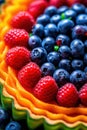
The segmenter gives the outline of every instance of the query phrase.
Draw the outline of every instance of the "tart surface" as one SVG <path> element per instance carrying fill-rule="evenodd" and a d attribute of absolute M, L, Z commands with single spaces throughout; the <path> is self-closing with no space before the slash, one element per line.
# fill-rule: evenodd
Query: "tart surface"
<path fill-rule="evenodd" d="M 19 114 L 18 119 L 22 118 L 26 118 L 26 116 L 27 116 L 27 120 L 31 121 L 31 125 L 33 123 L 32 119 L 36 121 L 34 128 L 35 127 L 36 127 L 43 122 L 45 122 L 45 129 L 50 128 L 50 126 L 49 125 L 53 125 L 52 129 L 56 130 L 57 128 L 61 128 L 63 127 L 65 129 L 75 128 L 77 125 L 79 130 L 80 126 L 84 128 L 84 130 L 86 129 L 87 123 L 87 108 L 82 106 L 74 107 L 70 107 L 70 108 L 59 106 L 55 104 L 51 104 L 43 102 L 38 99 L 31 93 L 24 89 L 17 79 L 17 71 L 16 71 L 6 64 L 5 58 L 7 53 L 9 49 L 8 45 L 7 47 L 6 45 L 3 38 L 5 34 L 11 27 L 9 23 L 11 18 L 20 11 L 26 10 L 28 5 L 34 1 L 26 1 L 28 0 L 22 1 L 18 0 L 15 2 L 16 1 L 10 2 L 12 1 L 7 1 L 7 4 L 3 5 L 2 8 L 2 13 L 0 17 L 0 20 L 3 21 L 0 26 L 1 33 L 0 40 L 0 81 L 3 85 L 3 88 L 1 92 L 1 98 L 3 106 L 5 106 L 6 107 L 6 104 L 10 104 L 12 108 L 14 118 L 16 118 L 16 112 L 13 111 L 20 111 L 20 113 L 18 113 L 17 114 Z M 31 120 L 29 120 L 29 115 L 31 118 Z M 26 115 L 27 111 L 28 112 L 28 116 Z M 9 13 L 11 15 L 5 15 Z M 58 124 L 64 124 L 62 125 L 58 126 L 60 125 Z M 33 126 L 28 126 L 31 127 Z M 21 3 L 21 7 L 20 5 Z M 37 126 L 36 124 L 37 122 Z M 46 124 L 50 124 L 48 125 Z"/>

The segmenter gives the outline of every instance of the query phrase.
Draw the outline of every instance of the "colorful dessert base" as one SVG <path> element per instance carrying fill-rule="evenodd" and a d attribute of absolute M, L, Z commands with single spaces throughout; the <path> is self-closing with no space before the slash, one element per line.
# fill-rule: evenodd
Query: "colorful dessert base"
<path fill-rule="evenodd" d="M 34 1 L 31 0 L 27 1 L 28 0 L 23 1 L 23 0 L 12 1 L 8 0 L 6 4 L 2 6 L 2 13 L 0 17 L 0 21 L 4 21 L 0 24 L 0 33 L 1 31 L 0 40 L 0 84 L 0 101 L 2 105 L 5 109 L 11 109 L 12 111 L 13 118 L 17 120 L 26 119 L 28 127 L 34 129 L 43 124 L 45 130 L 61 130 L 59 129 L 66 130 L 86 130 L 87 128 L 87 108 L 85 108 L 82 106 L 77 107 L 73 108 L 69 108 L 61 107 L 56 105 L 45 103 L 37 99 L 30 93 L 23 89 L 16 77 L 16 71 L 15 71 L 5 63 L 5 57 L 8 50 L 9 49 L 5 44 L 3 40 L 4 34 L 11 28 L 9 24 L 10 19 L 18 12 L 22 10 L 26 10 L 27 6 L 25 5 L 29 4 Z M 8 14 L 10 15 L 5 15 Z"/>

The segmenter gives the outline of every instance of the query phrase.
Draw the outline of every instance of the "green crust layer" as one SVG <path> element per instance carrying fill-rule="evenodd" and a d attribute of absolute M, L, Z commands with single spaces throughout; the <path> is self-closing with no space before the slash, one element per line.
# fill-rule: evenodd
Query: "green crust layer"
<path fill-rule="evenodd" d="M 84 125 L 84 123 L 76 123 L 78 124 L 72 127 L 73 126 L 69 126 L 71 127 L 67 126 L 67 123 L 60 122 L 57 124 L 53 125 L 48 123 L 45 119 L 46 118 L 41 117 L 43 118 L 35 118 L 34 120 L 33 116 L 33 112 L 32 114 L 30 113 L 26 110 L 21 110 L 17 109 L 14 103 L 14 100 L 12 98 L 4 96 L 3 93 L 3 86 L 0 82 L 0 102 L 1 106 L 8 110 L 11 110 L 12 112 L 13 119 L 17 120 L 18 121 L 23 119 L 26 120 L 27 125 L 29 129 L 33 129 L 34 130 L 40 126 L 41 125 L 43 125 L 44 129 L 45 130 L 87 130 L 87 126 Z"/>

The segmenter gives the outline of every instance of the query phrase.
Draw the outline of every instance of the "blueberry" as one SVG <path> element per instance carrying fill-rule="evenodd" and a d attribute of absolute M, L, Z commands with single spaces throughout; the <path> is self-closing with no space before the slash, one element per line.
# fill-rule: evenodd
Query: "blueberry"
<path fill-rule="evenodd" d="M 71 51 L 69 47 L 65 45 L 64 45 L 60 47 L 59 50 L 60 56 L 63 58 L 69 58 L 71 55 Z"/>
<path fill-rule="evenodd" d="M 81 14 L 77 16 L 76 20 L 76 24 L 81 25 L 87 25 L 87 14 Z"/>
<path fill-rule="evenodd" d="M 80 70 L 76 70 L 72 72 L 70 76 L 70 82 L 74 84 L 74 86 L 75 84 L 78 89 L 81 87 L 83 87 L 81 86 L 85 83 L 86 79 L 86 76 L 84 72 Z"/>
<path fill-rule="evenodd" d="M 77 15 L 75 11 L 71 9 L 68 10 L 64 12 L 65 18 L 69 18 L 73 20 L 75 20 L 76 16 Z"/>
<path fill-rule="evenodd" d="M 84 66 L 83 61 L 78 59 L 74 59 L 71 64 L 73 69 L 76 70 L 82 70 Z"/>
<path fill-rule="evenodd" d="M 71 30 L 74 26 L 74 22 L 73 21 L 68 19 L 63 19 L 65 20 L 61 20 L 58 24 L 58 29 L 60 32 L 61 33 L 65 34 L 70 32 Z"/>
<path fill-rule="evenodd" d="M 85 71 L 87 74 L 87 65 L 84 69 L 84 73 Z"/>
<path fill-rule="evenodd" d="M 87 15 L 87 9 L 86 7 L 85 12 Z"/>
<path fill-rule="evenodd" d="M 68 7 L 66 6 L 60 6 L 62 7 L 58 8 L 57 13 L 60 14 L 64 13 L 67 9 L 68 11 Z"/>
<path fill-rule="evenodd" d="M 85 6 L 83 4 L 77 3 L 73 5 L 72 8 L 75 12 L 76 11 L 77 14 L 84 13 L 85 11 Z"/>
<path fill-rule="evenodd" d="M 31 60 L 35 62 L 39 65 L 44 64 L 42 63 L 46 62 L 47 57 L 47 53 L 45 49 L 41 47 L 36 47 L 38 48 L 34 48 L 31 52 Z"/>
<path fill-rule="evenodd" d="M 51 37 L 45 37 L 47 38 L 43 39 L 42 43 L 42 47 L 46 49 L 47 52 L 49 52 L 53 51 L 55 43 L 55 40 Z"/>
<path fill-rule="evenodd" d="M 87 53 L 85 53 L 84 58 L 84 62 L 87 67 Z"/>
<path fill-rule="evenodd" d="M 71 61 L 67 59 L 64 59 L 60 60 L 58 67 L 66 70 L 69 72 L 71 71 Z"/>
<path fill-rule="evenodd" d="M 32 49 L 38 47 L 42 46 L 41 45 L 41 38 L 36 35 L 34 35 L 30 37 L 28 43 L 30 48 Z"/>
<path fill-rule="evenodd" d="M 85 37 L 86 29 L 86 27 L 82 25 L 76 25 L 72 30 L 72 39 L 77 39 L 75 38 L 81 39 L 85 39 L 86 35 Z"/>
<path fill-rule="evenodd" d="M 59 34 L 56 39 L 57 44 L 59 41 L 59 44 L 64 45 L 65 45 L 69 46 L 70 44 L 70 39 L 67 35 L 61 34 Z"/>
<path fill-rule="evenodd" d="M 44 37 L 44 26 L 40 24 L 36 24 L 36 26 L 35 24 L 32 30 L 32 32 L 33 34 L 38 36 L 42 38 Z"/>
<path fill-rule="evenodd" d="M 10 116 L 8 112 L 2 108 L 0 106 L 0 128 L 3 129 L 7 124 L 10 120 Z"/>
<path fill-rule="evenodd" d="M 76 39 L 72 41 L 70 45 L 72 56 L 78 58 L 76 57 L 80 58 L 82 58 L 80 57 L 84 55 L 84 44 L 81 40 L 77 39 Z"/>
<path fill-rule="evenodd" d="M 45 34 L 46 38 L 48 36 L 56 38 L 54 37 L 56 37 L 58 33 L 57 26 L 54 24 L 50 23 L 46 25 L 44 29 Z"/>
<path fill-rule="evenodd" d="M 4 3 L 6 1 L 4 0 L 0 0 L 0 4 Z"/>
<path fill-rule="evenodd" d="M 44 63 L 41 67 L 42 75 L 45 76 L 50 75 L 51 77 L 56 69 L 55 66 L 51 63 L 49 62 Z"/>
<path fill-rule="evenodd" d="M 36 21 L 38 23 L 43 25 L 43 26 L 47 25 L 50 21 L 50 17 L 48 15 L 44 14 L 40 16 L 39 16 Z"/>
<path fill-rule="evenodd" d="M 50 62 L 56 66 L 57 66 L 60 60 L 60 56 L 58 52 L 53 52 L 55 51 L 51 52 L 47 55 L 47 61 Z"/>
<path fill-rule="evenodd" d="M 57 14 L 57 8 L 54 6 L 50 6 L 46 8 L 44 12 L 46 14 L 50 16 L 52 16 L 56 14 Z"/>
<path fill-rule="evenodd" d="M 14 121 L 12 121 L 6 126 L 5 130 L 21 130 L 21 126 L 18 122 Z"/>
<path fill-rule="evenodd" d="M 54 72 L 53 77 L 59 86 L 61 86 L 68 82 L 69 82 L 69 74 L 66 70 L 62 69 L 58 69 Z"/>
<path fill-rule="evenodd" d="M 57 25 L 58 23 L 61 19 L 60 15 L 56 14 L 57 15 L 53 15 L 50 20 L 50 22 Z"/>

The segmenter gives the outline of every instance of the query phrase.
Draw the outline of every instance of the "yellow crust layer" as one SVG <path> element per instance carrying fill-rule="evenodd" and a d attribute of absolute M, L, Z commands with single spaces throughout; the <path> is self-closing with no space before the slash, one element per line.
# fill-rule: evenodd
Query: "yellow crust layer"
<path fill-rule="evenodd" d="M 9 24 L 10 21 L 13 16 L 18 12 L 22 10 L 26 10 L 28 5 L 33 1 L 31 0 L 13 0 L 11 3 L 11 0 L 7 0 L 6 4 L 2 6 L 2 13 L 0 17 L 0 37 L 0 83 L 1 81 L 4 85 L 3 94 L 6 96 L 12 97 L 13 98 L 15 102 L 15 106 L 17 107 L 18 105 L 18 109 L 22 109 L 23 108 L 27 110 L 32 112 L 34 114 L 40 116 L 44 116 L 42 117 L 47 118 L 49 119 L 54 121 L 52 122 L 57 122 L 60 120 L 66 121 L 66 122 L 70 123 L 74 123 L 78 121 L 81 121 L 87 123 L 87 108 L 82 107 L 70 108 L 61 107 L 56 105 L 45 103 L 41 101 L 36 98 L 30 93 L 23 89 L 23 88 L 20 84 L 16 77 L 16 73 L 13 69 L 6 65 L 5 60 L 5 56 L 9 48 L 5 45 L 3 38 L 6 32 L 11 28 Z"/>

